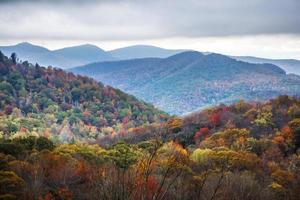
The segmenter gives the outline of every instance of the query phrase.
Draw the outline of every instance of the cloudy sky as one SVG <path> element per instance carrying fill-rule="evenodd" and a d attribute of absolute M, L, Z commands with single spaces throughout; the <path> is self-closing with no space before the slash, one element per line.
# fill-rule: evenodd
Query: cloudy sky
<path fill-rule="evenodd" d="M 164 0 L 159 1 L 123 0 L 54 0 L 50 1 L 26 0 L 0 0 L 0 45 L 8 45 L 26 41 L 45 46 L 51 49 L 87 43 L 91 43 L 107 50 L 134 44 L 149 44 L 172 49 L 193 49 L 201 51 L 209 51 L 235 55 L 249 55 L 273 58 L 293 58 L 300 59 L 300 0 Z"/>

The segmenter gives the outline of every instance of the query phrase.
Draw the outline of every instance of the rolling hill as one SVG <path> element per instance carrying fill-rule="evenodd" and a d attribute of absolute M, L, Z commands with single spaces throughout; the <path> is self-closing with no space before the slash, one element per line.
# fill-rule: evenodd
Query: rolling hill
<path fill-rule="evenodd" d="M 71 71 L 76 73 L 90 76 L 105 83 L 123 90 L 143 100 L 152 103 L 159 108 L 172 114 L 177 114 L 181 115 L 205 107 L 221 103 L 232 103 L 239 99 L 254 100 L 263 100 L 283 94 L 292 95 L 300 95 L 300 77 L 296 75 L 288 74 L 282 69 L 272 64 L 253 64 L 236 60 L 227 56 L 216 54 L 211 54 L 205 55 L 199 52 L 193 51 L 180 53 L 166 58 L 152 58 L 136 59 L 121 61 L 92 63 L 84 66 L 71 69 Z"/>

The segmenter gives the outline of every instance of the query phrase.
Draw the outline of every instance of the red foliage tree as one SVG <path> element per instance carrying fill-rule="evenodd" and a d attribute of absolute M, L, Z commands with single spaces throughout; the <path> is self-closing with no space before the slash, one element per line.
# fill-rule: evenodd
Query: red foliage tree
<path fill-rule="evenodd" d="M 206 127 L 202 127 L 204 128 L 199 128 L 201 129 L 197 132 L 196 133 L 194 137 L 195 142 L 196 142 L 201 138 L 206 138 L 209 134 L 209 129 Z"/>
<path fill-rule="evenodd" d="M 221 121 L 220 113 L 213 113 L 209 118 L 210 123 L 215 127 L 219 125 Z"/>

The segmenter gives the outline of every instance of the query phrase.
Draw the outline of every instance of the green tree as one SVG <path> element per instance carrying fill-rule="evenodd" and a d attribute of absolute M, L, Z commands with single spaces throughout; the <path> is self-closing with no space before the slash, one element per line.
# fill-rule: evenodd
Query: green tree
<path fill-rule="evenodd" d="M 17 63 L 17 54 L 16 53 L 12 53 L 10 59 L 11 57 L 11 59 L 14 65 L 15 64 Z"/>

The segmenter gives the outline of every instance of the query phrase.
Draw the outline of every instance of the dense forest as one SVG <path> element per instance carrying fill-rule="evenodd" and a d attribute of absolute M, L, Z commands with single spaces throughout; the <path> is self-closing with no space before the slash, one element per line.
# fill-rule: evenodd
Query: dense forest
<path fill-rule="evenodd" d="M 17 63 L 17 59 L 16 54 L 12 54 L 10 60 L 0 52 L 0 133 L 5 137 L 12 137 L 24 134 L 42 135 L 51 137 L 52 140 L 58 140 L 64 142 L 70 142 L 78 140 L 92 142 L 105 135 L 123 131 L 130 128 L 142 125 L 146 123 L 161 122 L 168 118 L 167 114 L 154 108 L 152 105 L 140 101 L 135 98 L 109 86 L 106 86 L 87 77 L 79 76 L 51 67 L 46 68 L 41 67 L 37 64 L 34 66 L 27 62 Z"/>
<path fill-rule="evenodd" d="M 33 66 L 26 62 L 18 63 L 14 54 L 9 58 L 1 55 L 0 66 L 1 110 L 0 123 L 0 199 L 27 199 L 50 200 L 91 199 L 134 200 L 139 199 L 150 200 L 185 200 L 235 200 L 278 199 L 295 200 L 300 199 L 300 101 L 299 97 L 281 96 L 266 102 L 251 102 L 239 101 L 231 105 L 219 105 L 182 117 L 171 117 L 149 105 L 139 101 L 131 96 L 86 77 L 76 76 L 58 69 Z"/>

